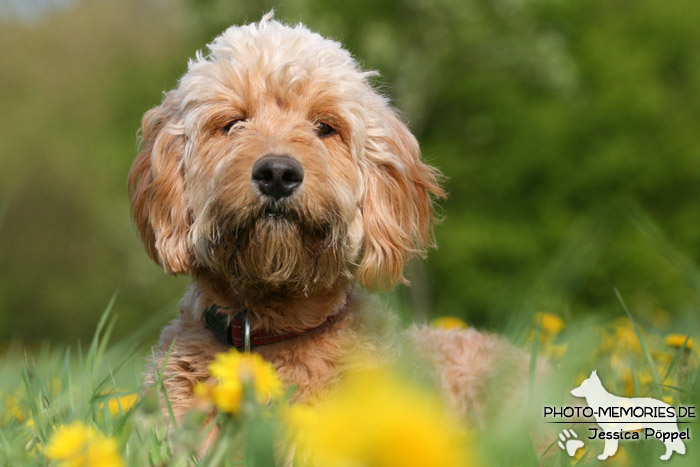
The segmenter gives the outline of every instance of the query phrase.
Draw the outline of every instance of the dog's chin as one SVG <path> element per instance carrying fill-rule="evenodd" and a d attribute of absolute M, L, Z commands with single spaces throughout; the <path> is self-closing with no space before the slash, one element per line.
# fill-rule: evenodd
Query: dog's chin
<path fill-rule="evenodd" d="M 331 214 L 323 221 L 312 221 L 309 217 L 290 209 L 276 206 L 266 206 L 258 211 L 251 217 L 219 229 L 218 241 L 207 249 L 212 253 L 206 267 L 227 283 L 233 291 L 250 295 L 269 294 L 306 295 L 336 286 L 338 282 L 352 277 L 344 251 L 347 229 L 344 223 Z"/>

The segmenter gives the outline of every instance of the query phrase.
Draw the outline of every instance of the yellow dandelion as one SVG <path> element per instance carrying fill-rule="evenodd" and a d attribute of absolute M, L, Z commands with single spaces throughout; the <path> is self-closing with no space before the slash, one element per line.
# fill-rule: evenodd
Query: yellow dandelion
<path fill-rule="evenodd" d="M 657 363 L 662 365 L 667 366 L 673 361 L 674 355 L 667 351 L 661 351 L 657 349 L 652 349 L 651 354 L 653 358 Z"/>
<path fill-rule="evenodd" d="M 213 401 L 221 411 L 229 413 L 236 413 L 240 409 L 243 396 L 243 386 L 239 381 L 233 380 L 221 382 L 211 388 L 211 395 Z"/>
<path fill-rule="evenodd" d="M 634 396 L 634 380 L 632 372 L 630 369 L 624 369 L 622 372 L 620 379 L 621 379 L 623 386 L 624 395 L 630 397 Z"/>
<path fill-rule="evenodd" d="M 554 335 L 558 334 L 564 327 L 564 322 L 561 317 L 550 313 L 544 312 L 538 312 L 535 316 L 536 322 L 541 325 L 542 332 L 547 334 Z"/>
<path fill-rule="evenodd" d="M 246 354 L 233 350 L 218 354 L 209 366 L 210 375 L 217 380 L 215 384 L 206 385 L 201 383 L 194 387 L 195 394 L 201 398 L 211 400 L 221 411 L 229 413 L 236 413 L 240 408 L 243 397 L 243 390 L 245 385 L 251 385 L 259 402 L 265 402 L 271 398 L 277 397 L 282 394 L 282 385 L 273 367 L 258 354 Z"/>
<path fill-rule="evenodd" d="M 431 326 L 442 329 L 464 329 L 468 328 L 468 324 L 459 318 L 452 316 L 443 316 L 435 319 L 431 321 Z"/>
<path fill-rule="evenodd" d="M 292 440 L 296 442 L 298 457 L 302 465 L 327 466 L 370 465 L 380 467 L 394 467 L 410 465 L 433 466 L 471 465 L 467 456 L 467 436 L 447 414 L 436 398 L 416 388 L 407 385 L 386 370 L 372 370 L 351 376 L 341 383 L 339 388 L 315 406 L 295 406 L 289 409 L 286 416 Z"/>
<path fill-rule="evenodd" d="M 639 380 L 640 385 L 644 387 L 648 386 L 649 385 L 654 382 L 654 379 L 652 375 L 649 370 L 644 370 L 644 372 L 640 375 Z"/>
<path fill-rule="evenodd" d="M 193 393 L 197 398 L 204 399 L 209 399 L 211 395 L 210 387 L 206 384 L 201 382 L 197 382 L 193 387 Z"/>
<path fill-rule="evenodd" d="M 46 458 L 56 461 L 60 467 L 123 467 L 123 462 L 117 451 L 117 445 L 115 440 L 103 436 L 94 427 L 88 426 L 79 421 L 67 425 L 61 426 L 51 438 L 45 449 Z"/>
<path fill-rule="evenodd" d="M 632 324 L 628 319 L 624 319 L 617 320 L 613 327 L 613 335 L 609 337 L 612 339 L 610 347 L 622 349 L 626 349 L 627 348 L 634 353 L 641 353 L 641 344 Z"/>
<path fill-rule="evenodd" d="M 0 417 L 0 422 L 7 422 L 13 418 L 21 423 L 25 421 L 26 417 L 23 404 L 15 394 L 4 394 L 0 393 L 0 398 L 4 398 L 4 409 Z M 2 408 L 1 404 L 0 408 Z"/>
<path fill-rule="evenodd" d="M 678 348 L 682 347 L 685 342 L 685 348 L 689 349 L 693 349 L 693 341 L 692 337 L 688 337 L 687 335 L 681 334 L 670 334 L 665 337 L 664 341 L 666 345 L 673 347 Z M 687 342 L 685 341 L 687 337 Z"/>
<path fill-rule="evenodd" d="M 108 410 L 112 416 L 116 416 L 129 411 L 134 405 L 138 399 L 138 395 L 136 393 L 132 393 L 121 396 L 117 396 L 110 398 L 107 402 Z M 105 403 L 101 403 L 99 408 L 102 410 L 104 409 Z"/>

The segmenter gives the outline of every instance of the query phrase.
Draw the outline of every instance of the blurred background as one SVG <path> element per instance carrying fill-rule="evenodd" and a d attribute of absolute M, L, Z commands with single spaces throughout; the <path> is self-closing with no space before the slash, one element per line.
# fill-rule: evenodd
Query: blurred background
<path fill-rule="evenodd" d="M 421 320 L 441 315 L 459 316 L 472 325 L 501 330 L 515 319 L 541 310 L 565 316 L 621 314 L 613 289 L 617 287 L 634 312 L 652 316 L 697 316 L 700 282 L 697 267 L 700 255 L 700 3 L 695 0 L 656 1 L 652 0 L 356 0 L 352 2 L 235 0 L 0 0 L 0 343 L 12 340 L 70 342 L 89 339 L 106 304 L 116 291 L 117 337 L 125 337 L 151 318 L 164 321 L 174 314 L 187 279 L 170 277 L 148 260 L 130 222 L 125 179 L 138 147 L 137 134 L 143 113 L 160 102 L 163 91 L 172 88 L 195 52 L 229 25 L 258 20 L 271 7 L 277 8 L 277 17 L 292 23 L 300 21 L 324 35 L 341 41 L 368 68 L 382 71 L 378 87 L 393 99 L 422 145 L 424 157 L 447 175 L 448 200 L 442 203 L 443 222 L 435 228 L 439 249 L 431 251 L 427 261 L 411 265 L 412 289 L 400 288 L 386 297 Z"/>

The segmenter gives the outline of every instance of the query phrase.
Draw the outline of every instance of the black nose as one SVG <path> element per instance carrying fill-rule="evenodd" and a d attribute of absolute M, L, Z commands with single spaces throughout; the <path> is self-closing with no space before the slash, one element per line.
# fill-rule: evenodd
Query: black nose
<path fill-rule="evenodd" d="M 304 174 L 303 169 L 299 162 L 293 158 L 285 155 L 266 155 L 259 159 L 254 165 L 252 172 L 252 178 L 263 194 L 270 196 L 277 200 L 284 197 L 290 196 L 297 187 L 302 183 Z"/>

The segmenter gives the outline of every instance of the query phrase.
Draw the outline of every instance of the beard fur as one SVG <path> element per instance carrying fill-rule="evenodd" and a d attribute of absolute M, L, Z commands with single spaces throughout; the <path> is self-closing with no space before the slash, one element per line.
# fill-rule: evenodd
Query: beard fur
<path fill-rule="evenodd" d="M 247 293 L 278 293 L 306 295 L 315 291 L 330 288 L 340 280 L 352 278 L 345 252 L 347 233 L 346 223 L 337 216 L 332 215 L 318 222 L 303 221 L 304 217 L 292 211 L 278 213 L 260 212 L 242 219 L 229 218 L 211 230 L 213 234 L 204 247 L 197 250 L 206 252 L 203 266 L 228 283 L 233 290 Z"/>

